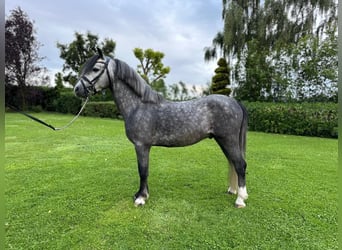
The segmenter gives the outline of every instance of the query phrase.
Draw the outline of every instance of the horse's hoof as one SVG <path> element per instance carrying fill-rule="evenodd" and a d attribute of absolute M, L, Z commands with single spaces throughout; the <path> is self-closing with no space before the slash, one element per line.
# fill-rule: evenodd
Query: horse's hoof
<path fill-rule="evenodd" d="M 145 199 L 143 197 L 139 197 L 135 199 L 134 204 L 136 207 L 141 206 L 143 206 L 145 203 Z"/>
<path fill-rule="evenodd" d="M 238 208 L 242 208 L 246 207 L 246 205 L 243 199 L 239 196 L 238 195 L 236 202 L 235 203 L 235 207 Z"/>
<path fill-rule="evenodd" d="M 230 195 L 235 195 L 236 193 L 237 192 L 227 191 L 227 194 Z"/>
<path fill-rule="evenodd" d="M 244 204 L 235 204 L 235 208 L 244 208 L 247 206 Z"/>

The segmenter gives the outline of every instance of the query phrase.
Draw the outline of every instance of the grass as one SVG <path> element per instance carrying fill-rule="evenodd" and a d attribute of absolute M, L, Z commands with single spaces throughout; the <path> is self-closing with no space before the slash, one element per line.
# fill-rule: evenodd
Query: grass
<path fill-rule="evenodd" d="M 6 114 L 5 130 L 6 230 L 6 249 L 337 249 L 337 140 L 279 135 L 249 132 L 248 137 L 247 160 L 248 164 L 247 187 L 250 195 L 245 209 L 234 209 L 235 196 L 226 196 L 227 180 L 227 163 L 219 148 L 213 140 L 205 140 L 198 144 L 184 148 L 152 148 L 150 160 L 150 198 L 144 207 L 134 208 L 132 196 L 138 189 L 138 176 L 134 148 L 125 136 L 123 122 L 116 120 L 80 117 L 70 128 L 63 131 L 52 131 L 18 114 Z M 61 126 L 71 120 L 73 116 L 39 113 L 39 117 L 56 126 Z"/>

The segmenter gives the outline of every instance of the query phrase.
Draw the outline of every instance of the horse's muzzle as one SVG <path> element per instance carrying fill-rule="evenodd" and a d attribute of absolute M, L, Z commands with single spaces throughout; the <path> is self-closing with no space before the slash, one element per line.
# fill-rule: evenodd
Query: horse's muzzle
<path fill-rule="evenodd" d="M 74 88 L 74 92 L 77 97 L 82 98 L 86 98 L 88 95 L 88 90 L 83 86 L 85 85 L 81 83 L 81 80 L 79 80 L 75 86 Z"/>

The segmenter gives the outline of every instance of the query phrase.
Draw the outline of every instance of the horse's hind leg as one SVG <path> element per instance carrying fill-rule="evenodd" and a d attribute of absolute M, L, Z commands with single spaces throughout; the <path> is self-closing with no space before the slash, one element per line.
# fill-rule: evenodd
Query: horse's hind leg
<path fill-rule="evenodd" d="M 135 145 L 136 152 L 138 163 L 138 167 L 140 179 L 140 187 L 138 191 L 134 196 L 134 202 L 135 206 L 144 205 L 149 196 L 148 189 L 148 177 L 149 171 L 148 171 L 150 146 L 141 146 Z"/>
<path fill-rule="evenodd" d="M 241 151 L 238 143 L 234 144 L 231 139 L 230 143 L 227 143 L 228 140 L 216 139 L 222 150 L 229 161 L 230 165 L 230 170 L 229 174 L 230 178 L 230 183 L 229 187 L 228 192 L 234 194 L 237 192 L 238 196 L 234 206 L 241 208 L 246 206 L 245 201 L 248 197 L 246 186 L 245 174 L 247 165 L 244 159 L 243 154 Z"/>
<path fill-rule="evenodd" d="M 237 173 L 238 179 L 238 195 L 235 205 L 238 208 L 242 208 L 246 206 L 245 202 L 244 202 L 248 197 L 246 186 L 246 182 L 245 175 L 247 165 L 244 159 L 242 158 L 234 162 L 235 169 Z"/>

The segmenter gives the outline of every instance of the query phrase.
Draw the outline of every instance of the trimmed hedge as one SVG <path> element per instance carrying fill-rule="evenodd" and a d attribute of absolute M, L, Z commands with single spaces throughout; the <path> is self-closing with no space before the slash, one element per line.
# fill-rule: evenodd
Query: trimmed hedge
<path fill-rule="evenodd" d="M 54 106 L 55 110 L 54 111 L 62 113 L 68 113 L 77 114 L 77 113 L 80 109 L 82 105 L 82 100 L 76 97 L 72 92 L 67 92 L 69 93 L 62 93 L 60 97 L 54 101 Z"/>
<path fill-rule="evenodd" d="M 249 130 L 272 133 L 287 134 L 309 136 L 336 138 L 338 137 L 338 118 L 337 103 L 266 103 L 254 102 L 252 103 L 244 103 L 248 111 L 249 119 Z"/>
<path fill-rule="evenodd" d="M 82 113 L 83 116 L 102 117 L 105 117 L 118 119 L 121 118 L 120 113 L 117 108 L 113 101 L 107 102 L 88 102 L 85 108 Z"/>
<path fill-rule="evenodd" d="M 55 108 L 53 102 L 61 96 L 57 89 L 53 88 L 37 86 L 28 86 L 22 89 L 15 85 L 11 85 L 5 84 L 5 104 L 8 104 L 17 107 L 21 109 L 30 110 L 34 111 L 39 110 L 55 111 Z"/>

